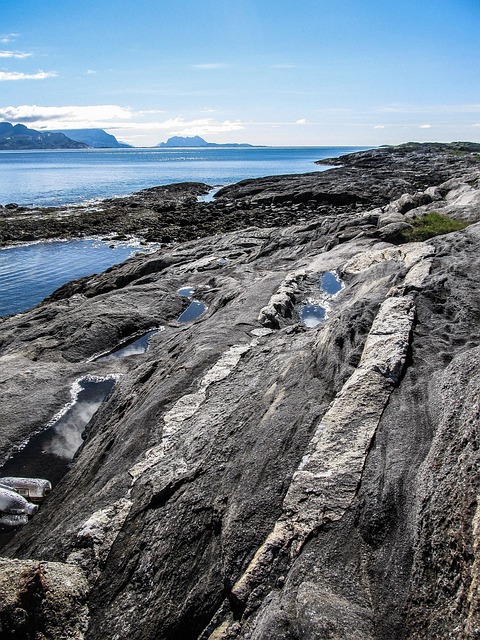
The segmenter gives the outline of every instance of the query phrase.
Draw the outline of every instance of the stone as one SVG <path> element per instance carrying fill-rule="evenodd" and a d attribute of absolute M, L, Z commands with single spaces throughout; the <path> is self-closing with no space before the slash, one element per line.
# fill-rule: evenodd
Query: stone
<path fill-rule="evenodd" d="M 10 560 L 5 558 L 0 558 L 0 626 L 2 637 L 26 637 L 38 640 L 48 637 L 54 640 L 84 640 L 88 622 L 88 610 L 86 604 L 88 590 L 85 578 L 81 570 L 71 565 L 52 562 Z"/>

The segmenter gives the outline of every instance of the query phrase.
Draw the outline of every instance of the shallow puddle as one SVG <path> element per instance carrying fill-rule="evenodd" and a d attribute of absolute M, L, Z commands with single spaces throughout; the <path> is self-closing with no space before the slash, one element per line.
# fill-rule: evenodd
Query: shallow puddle
<path fill-rule="evenodd" d="M 321 276 L 320 283 L 320 288 L 326 293 L 330 295 L 335 295 L 342 290 L 343 286 L 342 282 L 339 279 L 334 272 L 326 272 Z"/>
<path fill-rule="evenodd" d="M 207 310 L 207 306 L 203 303 L 195 300 L 193 300 L 190 304 L 177 319 L 178 322 L 190 322 L 196 319 L 201 315 Z"/>
<path fill-rule="evenodd" d="M 66 472 L 69 464 L 83 441 L 82 434 L 87 424 L 115 385 L 115 378 L 97 379 L 88 377 L 74 383 L 79 386 L 76 398 L 68 410 L 46 429 L 32 437 L 26 445 L 4 464 L 0 471 L 0 476 L 9 476 L 43 478 L 49 480 L 54 487 L 61 479 Z"/>
<path fill-rule="evenodd" d="M 102 362 L 119 359 L 128 356 L 142 354 L 148 350 L 149 342 L 152 336 L 156 334 L 160 329 L 154 329 L 139 337 L 130 341 L 125 342 L 107 354 L 94 358 L 94 361 L 98 362 Z"/>
<path fill-rule="evenodd" d="M 192 297 L 196 290 L 192 287 L 186 286 L 177 290 L 177 292 L 180 296 L 185 297 Z"/>
<path fill-rule="evenodd" d="M 301 306 L 300 314 L 300 318 L 304 325 L 309 328 L 313 328 L 317 326 L 325 319 L 326 315 L 326 309 L 320 305 L 312 304 L 305 304 Z"/>

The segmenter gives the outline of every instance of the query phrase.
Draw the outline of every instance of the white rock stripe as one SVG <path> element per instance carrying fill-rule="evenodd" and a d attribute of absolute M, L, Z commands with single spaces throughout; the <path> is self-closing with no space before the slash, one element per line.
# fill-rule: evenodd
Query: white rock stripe
<path fill-rule="evenodd" d="M 397 298 L 387 298 L 381 306 L 367 338 L 359 366 L 345 384 L 320 422 L 299 467 L 295 473 L 283 503 L 283 512 L 274 529 L 256 553 L 245 573 L 233 587 L 232 592 L 240 601 L 245 602 L 265 568 L 270 564 L 273 552 L 281 547 L 290 549 L 290 555 L 297 556 L 307 537 L 326 522 L 340 519 L 351 504 L 360 480 L 369 448 L 389 396 L 400 376 L 406 359 L 414 316 L 413 296 L 404 296 Z"/>
<path fill-rule="evenodd" d="M 203 377 L 198 388 L 194 393 L 186 394 L 180 398 L 175 404 L 164 416 L 164 426 L 161 443 L 146 451 L 143 459 L 128 470 L 134 484 L 142 474 L 164 458 L 166 452 L 173 447 L 185 421 L 192 417 L 199 409 L 207 397 L 207 390 L 211 385 L 224 379 L 235 369 L 243 354 L 257 344 L 257 340 L 255 339 L 248 343 L 231 346 L 206 373 Z"/>

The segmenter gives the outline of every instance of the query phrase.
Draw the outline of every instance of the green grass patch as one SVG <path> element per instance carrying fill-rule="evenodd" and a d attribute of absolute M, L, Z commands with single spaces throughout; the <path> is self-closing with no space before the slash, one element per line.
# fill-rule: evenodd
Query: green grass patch
<path fill-rule="evenodd" d="M 470 225 L 466 221 L 450 218 L 436 211 L 433 211 L 422 216 L 409 221 L 412 225 L 413 229 L 404 233 L 404 240 L 410 242 L 426 240 L 435 236 L 444 234 L 463 229 Z"/>

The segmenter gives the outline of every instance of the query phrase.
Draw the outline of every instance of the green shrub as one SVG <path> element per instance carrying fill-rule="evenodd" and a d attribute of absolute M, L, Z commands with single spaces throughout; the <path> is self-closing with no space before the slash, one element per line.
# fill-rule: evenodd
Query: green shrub
<path fill-rule="evenodd" d="M 403 234 L 405 240 L 410 242 L 415 241 L 423 241 L 438 235 L 441 235 L 466 228 L 469 224 L 468 222 L 461 220 L 450 218 L 436 211 L 433 211 L 422 216 L 408 221 L 414 228 Z"/>

